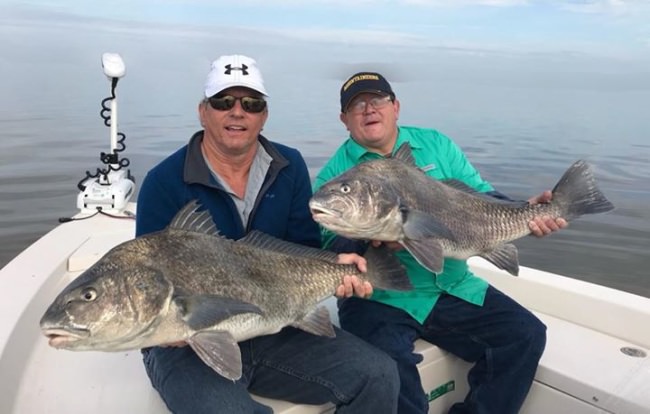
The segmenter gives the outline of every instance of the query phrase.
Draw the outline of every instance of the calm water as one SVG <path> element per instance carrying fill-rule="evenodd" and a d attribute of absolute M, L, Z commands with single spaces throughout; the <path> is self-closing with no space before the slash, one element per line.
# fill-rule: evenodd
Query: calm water
<path fill-rule="evenodd" d="M 406 65 L 404 50 L 330 50 L 298 44 L 302 61 L 287 63 L 295 55 L 269 52 L 267 46 L 238 43 L 235 51 L 258 57 L 271 95 L 271 115 L 263 133 L 270 138 L 299 148 L 305 157 L 313 175 L 345 137 L 345 130 L 338 120 L 337 91 L 344 76 L 363 66 L 380 69 L 393 80 L 402 105 L 401 124 L 435 127 L 454 139 L 488 180 L 511 197 L 525 198 L 550 188 L 572 162 L 582 157 L 592 163 L 602 190 L 617 208 L 611 213 L 581 218 L 566 230 L 542 240 L 531 238 L 519 241 L 521 263 L 650 297 L 650 144 L 647 136 L 650 129 L 650 78 L 647 74 L 566 73 L 554 68 L 542 72 L 530 60 L 496 64 L 497 60 L 474 62 L 472 57 L 446 57 L 438 62 L 434 58 L 444 52 L 432 51 L 427 62 L 416 53 L 409 57 L 416 67 Z M 210 59 L 233 49 L 219 50 L 215 38 L 141 33 L 89 32 L 73 37 L 69 29 L 14 26 L 0 26 L 0 35 L 12 42 L 0 44 L 0 163 L 0 265 L 4 265 L 20 251 L 58 224 L 56 219 L 76 213 L 76 184 L 88 170 L 99 168 L 99 152 L 109 150 L 108 131 L 99 118 L 100 101 L 109 94 L 109 84 L 101 72 L 100 57 L 103 51 L 119 51 L 126 59 L 127 75 L 118 86 L 120 130 L 127 134 L 127 155 L 137 182 L 151 166 L 182 145 L 197 128 L 196 107 Z"/>

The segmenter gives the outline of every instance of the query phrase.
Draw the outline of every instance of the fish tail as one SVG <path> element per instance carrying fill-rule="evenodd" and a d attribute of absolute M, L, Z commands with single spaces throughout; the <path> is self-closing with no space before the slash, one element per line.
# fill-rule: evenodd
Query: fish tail
<path fill-rule="evenodd" d="M 388 247 L 383 244 L 379 247 L 370 246 L 364 256 L 367 262 L 367 272 L 365 276 L 374 287 L 386 290 L 394 290 L 403 291 L 412 290 L 413 287 L 404 268 L 399 260 Z"/>
<path fill-rule="evenodd" d="M 576 162 L 566 171 L 553 190 L 553 203 L 561 206 L 562 214 L 565 219 L 572 219 L 587 214 L 593 214 L 605 212 L 615 209 L 613 205 L 598 188 L 595 178 L 588 164 L 583 159 Z"/>

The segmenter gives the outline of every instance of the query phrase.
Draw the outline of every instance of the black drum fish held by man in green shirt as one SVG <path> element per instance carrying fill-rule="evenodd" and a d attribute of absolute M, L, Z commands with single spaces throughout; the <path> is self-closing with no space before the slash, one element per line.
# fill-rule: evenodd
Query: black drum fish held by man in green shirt
<path fill-rule="evenodd" d="M 577 161 L 567 170 L 553 190 L 552 200 L 548 203 L 530 204 L 526 202 L 504 201 L 481 194 L 458 180 L 434 180 L 416 167 L 408 143 L 404 143 L 392 157 L 373 160 L 359 164 L 323 185 L 312 197 L 310 206 L 314 219 L 327 229 L 347 238 L 386 241 L 396 241 L 403 245 L 420 264 L 436 274 L 442 272 L 444 257 L 466 259 L 472 256 L 480 256 L 516 276 L 519 268 L 516 247 L 510 242 L 531 233 L 528 222 L 535 216 L 561 217 L 570 220 L 584 215 L 610 211 L 614 208 L 597 187 L 594 177 L 586 161 Z"/>

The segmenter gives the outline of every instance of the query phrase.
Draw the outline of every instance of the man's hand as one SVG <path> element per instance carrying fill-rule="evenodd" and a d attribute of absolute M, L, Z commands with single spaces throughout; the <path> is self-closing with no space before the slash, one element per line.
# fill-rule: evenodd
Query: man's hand
<path fill-rule="evenodd" d="M 337 287 L 335 294 L 338 297 L 350 297 L 354 295 L 364 298 L 368 298 L 372 295 L 373 291 L 372 285 L 368 282 L 361 281 L 357 276 L 345 275 L 342 280 L 342 284 Z M 353 253 L 347 254 L 338 254 L 338 264 L 355 264 L 361 272 L 367 272 L 367 264 L 365 259 L 357 254 Z"/>
<path fill-rule="evenodd" d="M 560 229 L 568 227 L 568 222 L 562 218 L 556 218 L 554 219 L 549 216 L 535 216 L 529 223 L 529 228 L 532 234 L 538 237 L 542 237 Z M 533 197 L 528 200 L 529 204 L 533 205 L 537 204 L 550 202 L 553 196 L 551 191 L 547 190 L 537 196 Z"/>

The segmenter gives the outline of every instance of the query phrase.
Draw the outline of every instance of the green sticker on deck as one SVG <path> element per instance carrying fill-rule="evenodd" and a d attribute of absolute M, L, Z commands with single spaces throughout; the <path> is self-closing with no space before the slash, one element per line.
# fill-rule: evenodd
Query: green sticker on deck
<path fill-rule="evenodd" d="M 430 391 L 427 395 L 428 401 L 430 402 L 436 399 L 449 392 L 454 391 L 455 387 L 455 382 L 456 381 L 452 380 Z"/>

